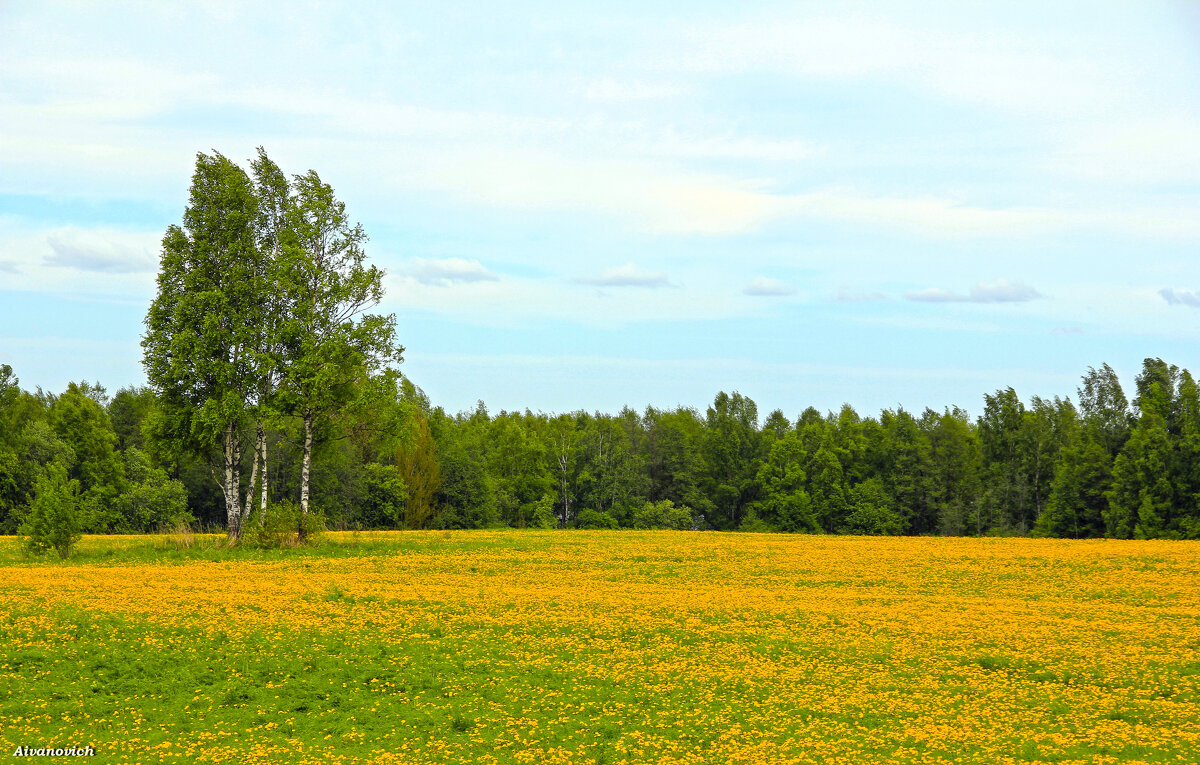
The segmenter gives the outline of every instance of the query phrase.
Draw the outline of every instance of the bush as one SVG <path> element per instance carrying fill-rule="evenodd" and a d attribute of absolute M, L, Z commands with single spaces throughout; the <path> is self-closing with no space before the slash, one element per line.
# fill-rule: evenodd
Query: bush
<path fill-rule="evenodd" d="M 691 510 L 684 506 L 675 506 L 671 500 L 665 499 L 656 503 L 646 502 L 644 506 L 634 514 L 633 521 L 634 527 L 640 529 L 665 529 L 688 530 L 692 529 L 692 517 Z"/>
<path fill-rule="evenodd" d="M 530 528 L 547 529 L 557 528 L 559 524 L 559 520 L 554 510 L 554 499 L 553 495 L 547 494 L 533 504 L 530 522 Z"/>
<path fill-rule="evenodd" d="M 777 529 L 771 524 L 759 517 L 754 508 L 748 508 L 741 522 L 738 527 L 738 531 L 754 533 L 768 533 L 777 531 Z"/>
<path fill-rule="evenodd" d="M 164 470 L 153 467 L 146 455 L 132 446 L 126 453 L 126 474 L 130 482 L 128 490 L 118 498 L 125 530 L 144 531 L 163 528 L 170 529 L 193 522 L 195 518 L 189 513 L 187 505 L 187 490 L 182 482 L 169 478 Z"/>
<path fill-rule="evenodd" d="M 575 526 L 580 529 L 614 529 L 618 528 L 618 523 L 614 517 L 610 514 L 592 509 L 584 509 L 577 512 Z"/>
<path fill-rule="evenodd" d="M 55 462 L 49 465 L 37 482 L 30 511 L 18 531 L 24 538 L 25 548 L 32 554 L 42 554 L 54 549 L 62 559 L 66 559 L 75 543 L 81 538 L 81 521 L 79 515 L 79 481 L 68 479 L 66 468 L 61 463 Z"/>
<path fill-rule="evenodd" d="M 324 519 L 317 513 L 302 514 L 298 505 L 292 502 L 281 502 L 268 505 L 265 511 L 256 512 L 247 521 L 238 541 L 241 545 L 265 548 L 293 547 L 307 541 L 312 541 L 320 532 L 324 531 Z"/>

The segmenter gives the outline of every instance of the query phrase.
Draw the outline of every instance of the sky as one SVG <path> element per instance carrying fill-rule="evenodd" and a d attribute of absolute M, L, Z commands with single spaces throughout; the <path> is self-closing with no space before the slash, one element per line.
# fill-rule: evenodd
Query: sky
<path fill-rule="evenodd" d="M 1086 368 L 1109 362 L 1130 388 L 1145 356 L 1200 371 L 1200 4 L 1183 2 L 657 3 L 528 3 L 108 3 L 0 2 L 0 355 L 26 387 L 60 391 L 72 380 L 98 380 L 110 390 L 143 383 L 140 342 L 165 228 L 181 221 L 196 152 L 220 152 L 246 166 L 260 144 L 287 173 L 318 172 L 368 232 L 368 259 L 386 270 L 383 312 L 395 314 L 408 377 L 449 412 L 475 407 L 561 411 L 708 405 L 717 391 L 737 391 L 794 418 L 807 406 L 834 411 L 846 401 L 865 415 L 890 407 L 981 410 L 983 394 L 1012 385 L 1021 397 L 1072 395 Z"/>

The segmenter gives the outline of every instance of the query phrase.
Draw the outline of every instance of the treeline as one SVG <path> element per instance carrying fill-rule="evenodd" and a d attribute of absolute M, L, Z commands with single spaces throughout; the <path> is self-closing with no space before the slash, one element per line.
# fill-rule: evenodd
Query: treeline
<path fill-rule="evenodd" d="M 709 408 L 559 414 L 476 410 L 449 415 L 406 380 L 398 379 L 323 423 L 311 451 L 311 504 L 333 528 L 654 527 L 823 533 L 946 535 L 1023 534 L 1070 537 L 1200 538 L 1200 395 L 1191 374 L 1159 359 L 1146 359 L 1130 402 L 1109 365 L 1087 370 L 1075 398 L 1021 400 L 1011 388 L 984 395 L 982 416 L 972 420 L 962 409 L 926 410 L 918 416 L 898 408 L 865 418 L 848 405 L 835 414 L 808 408 L 793 420 L 778 410 L 761 417 L 752 399 L 720 392 Z M 122 389 L 110 397 L 98 385 L 72 384 L 61 394 L 22 391 L 8 366 L 0 369 L 0 528 L 14 531 L 49 466 L 61 464 L 78 484 L 84 529 L 91 532 L 153 530 L 182 520 L 217 529 L 228 519 L 219 479 L 220 454 L 192 455 L 155 431 L 162 404 L 150 389 Z M 302 419 L 278 417 L 264 429 L 271 504 L 298 498 L 305 437 Z M 251 474 L 252 456 L 242 455 L 244 472 Z"/>
<path fill-rule="evenodd" d="M 1020 400 L 1011 387 L 985 396 L 983 414 L 974 421 L 957 407 L 914 415 L 899 408 L 864 418 L 847 404 L 836 414 L 807 409 L 794 421 L 779 410 L 761 418 L 752 399 L 720 392 L 704 413 L 689 409 L 560 414 L 474 411 L 449 416 L 400 375 L 394 316 L 373 314 L 383 295 L 383 272 L 365 261 L 366 234 L 315 171 L 289 177 L 260 149 L 247 170 L 220 154 L 198 154 L 183 218 L 163 235 L 156 294 L 146 314 L 143 363 L 149 387 L 108 392 L 97 384 L 73 383 L 62 394 L 23 391 L 9 366 L 0 367 L 0 529 L 25 533 L 33 548 L 55 547 L 65 556 L 78 532 L 144 531 L 191 522 L 227 530 L 231 540 L 274 528 L 301 538 L 319 519 L 336 528 L 625 527 L 880 534 L 1035 534 L 1077 537 L 1200 537 L 1200 404 L 1192 375 L 1158 359 L 1146 359 L 1130 403 L 1110 366 L 1087 370 L 1075 404 L 1068 398 Z"/>
<path fill-rule="evenodd" d="M 70 485 L 81 531 L 91 533 L 160 531 L 184 523 L 214 530 L 228 527 L 227 503 L 223 491 L 224 449 L 217 443 L 204 452 L 184 448 L 162 424 L 165 408 L 160 397 L 148 387 L 124 388 L 110 396 L 104 387 L 86 382 L 72 383 L 61 394 L 22 390 L 10 366 L 0 364 L 0 531 L 13 534 L 26 518 L 42 484 L 60 468 Z M 413 459 L 412 447 L 421 442 L 408 432 L 413 423 L 412 387 L 402 380 L 381 396 L 378 382 L 359 404 L 337 417 L 322 421 L 314 439 L 316 459 L 310 480 L 317 504 L 335 527 L 394 527 L 408 524 L 404 511 L 407 495 L 401 469 Z M 300 495 L 305 438 L 303 418 L 277 416 L 262 434 L 270 459 L 256 472 L 257 455 L 241 454 L 243 483 L 254 477 L 256 488 L 269 487 L 268 504 L 296 504 Z M 249 441 L 257 437 L 254 422 L 248 422 L 239 436 Z"/>

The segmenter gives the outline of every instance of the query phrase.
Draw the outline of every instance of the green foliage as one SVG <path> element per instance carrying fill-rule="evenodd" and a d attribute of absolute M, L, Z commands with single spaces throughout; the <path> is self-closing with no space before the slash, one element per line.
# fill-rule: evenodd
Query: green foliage
<path fill-rule="evenodd" d="M 757 407 L 753 400 L 736 392 L 731 395 L 721 391 L 714 399 L 713 405 L 707 409 L 703 445 L 706 473 L 703 485 L 715 508 L 706 519 L 707 524 L 718 529 L 733 529 L 739 524 L 745 505 L 757 499 L 757 484 L 755 479 L 762 456 L 763 440 L 759 431 Z"/>
<path fill-rule="evenodd" d="M 523 513 L 529 518 L 529 527 L 540 529 L 550 529 L 558 527 L 559 519 L 554 510 L 555 500 L 553 494 L 547 494 L 523 509 Z"/>
<path fill-rule="evenodd" d="M 77 483 L 82 530 L 136 531 L 194 522 L 209 528 L 258 506 L 260 483 L 269 478 L 269 500 L 307 496 L 336 528 L 400 526 L 446 528 L 621 526 L 895 534 L 1092 536 L 1181 538 L 1200 536 L 1200 392 L 1189 372 L 1149 358 L 1137 380 L 1136 420 L 1110 367 L 1090 368 L 1081 385 L 1079 408 L 1065 398 L 1020 400 L 1011 387 L 984 397 L 984 412 L 976 422 L 958 407 L 915 417 L 900 409 L 865 418 L 849 406 L 825 415 L 810 407 L 793 424 L 777 409 L 759 426 L 755 402 L 739 394 L 718 393 L 704 417 L 689 408 L 608 414 L 505 412 L 492 416 L 481 402 L 474 410 L 448 416 L 410 382 L 360 356 L 346 367 L 331 366 L 323 384 L 350 386 L 320 406 L 305 408 L 298 382 L 283 373 L 283 345 L 261 358 L 253 331 L 243 349 L 274 374 L 271 392 L 234 386 L 225 393 L 241 400 L 202 401 L 216 389 L 209 382 L 235 367 L 189 367 L 197 386 L 122 390 L 109 402 L 101 386 L 74 382 L 61 395 L 22 393 L 8 367 L 0 370 L 0 530 L 15 531 L 27 515 L 37 480 L 45 466 L 58 462 Z M 164 263 L 187 259 L 192 270 L 173 272 L 186 285 L 198 279 L 196 262 L 220 231 L 203 230 L 205 244 L 183 229 L 164 248 Z M 253 223 L 256 246 L 280 258 L 304 258 L 286 217 L 293 199 L 281 208 L 282 228 Z M 361 246 L 336 209 L 324 223 L 318 220 L 328 191 L 310 176 L 309 225 L 344 237 L 347 253 Z M 236 173 L 226 178 L 218 160 L 197 171 L 204 194 L 238 198 Z M 168 290 L 155 310 L 203 305 Z M 194 338 L 181 345 L 161 337 L 163 354 L 205 346 Z M 261 449 L 244 450 L 261 425 Z M 349 270 L 366 265 L 348 253 Z M 302 530 L 298 519 L 277 526 Z"/>
<path fill-rule="evenodd" d="M 1152 407 L 1142 415 L 1129 440 L 1113 464 L 1112 487 L 1106 494 L 1109 502 L 1108 512 L 1104 516 L 1109 536 L 1121 538 L 1149 538 L 1161 536 L 1171 525 L 1174 501 L 1174 486 L 1171 480 L 1171 447 L 1165 419 Z M 1153 385 L 1141 398 L 1144 403 L 1153 400 L 1158 385 Z"/>
<path fill-rule="evenodd" d="M 153 390 L 147 387 L 134 388 L 126 387 L 116 393 L 106 408 L 114 432 L 117 437 L 118 448 L 123 452 L 131 448 L 144 449 L 146 440 L 143 431 L 143 425 L 151 414 L 157 407 L 157 399 Z"/>
<path fill-rule="evenodd" d="M 893 507 L 903 520 L 903 533 L 925 534 L 937 531 L 939 518 L 933 477 L 934 469 L 930 436 L 909 412 L 901 410 L 881 412 L 878 444 L 875 450 L 882 469 L 878 472 L 887 494 L 892 498 Z"/>
<path fill-rule="evenodd" d="M 872 478 L 857 485 L 850 491 L 850 501 L 851 511 L 846 517 L 840 528 L 841 533 L 864 535 L 899 535 L 904 531 L 903 520 L 892 508 L 892 501 L 878 478 Z"/>
<path fill-rule="evenodd" d="M 79 482 L 68 477 L 67 469 L 59 463 L 51 463 L 37 482 L 32 503 L 28 513 L 18 532 L 24 539 L 26 549 L 33 554 L 41 554 L 54 550 L 63 560 L 69 556 L 72 548 L 81 537 Z"/>
<path fill-rule="evenodd" d="M 738 531 L 752 533 L 767 533 L 780 531 L 780 529 L 758 516 L 755 506 L 748 507 L 738 528 Z"/>
<path fill-rule="evenodd" d="M 399 528 L 404 518 L 404 510 L 409 497 L 400 470 L 395 466 L 368 463 L 362 467 L 362 479 L 358 518 L 363 528 Z"/>
<path fill-rule="evenodd" d="M 580 529 L 616 529 L 620 525 L 610 514 L 587 508 L 578 512 L 575 521 L 575 526 Z"/>
<path fill-rule="evenodd" d="M 194 522 L 195 518 L 188 512 L 186 488 L 182 482 L 169 477 L 164 470 L 152 466 L 147 456 L 139 449 L 131 447 L 125 453 L 125 471 L 129 481 L 128 490 L 118 498 L 122 530 L 147 531 L 172 528 Z"/>
<path fill-rule="evenodd" d="M 76 455 L 72 447 L 56 433 L 49 423 L 43 419 L 34 419 L 26 422 L 19 441 L 25 460 L 43 467 L 56 461 L 65 466 L 73 466 L 76 461 Z"/>
<path fill-rule="evenodd" d="M 245 518 L 241 476 L 241 427 L 248 415 L 249 403 L 258 390 L 264 358 L 259 354 L 260 328 L 274 307 L 264 299 L 264 288 L 272 282 L 264 252 L 257 246 L 255 226 L 259 207 L 250 178 L 239 166 L 220 154 L 198 154 L 182 224 L 169 226 L 163 238 L 156 296 L 147 312 L 142 361 L 150 387 L 159 395 L 159 406 L 152 423 L 153 439 L 177 453 L 206 460 L 219 444 L 221 468 L 218 481 L 225 499 L 226 520 L 231 538 L 235 538 Z"/>
<path fill-rule="evenodd" d="M 676 506 L 670 499 L 654 502 L 647 502 L 634 514 L 633 521 L 634 528 L 645 529 L 664 529 L 687 530 L 692 528 L 693 523 L 692 512 L 690 508 L 683 506 Z"/>
<path fill-rule="evenodd" d="M 1040 516 L 1034 529 L 1034 535 L 1079 538 L 1102 536 L 1105 528 L 1104 516 L 1108 509 L 1106 494 L 1110 489 L 1112 478 L 1112 459 L 1103 444 L 1089 436 L 1083 443 L 1064 448 L 1045 511 Z"/>
<path fill-rule="evenodd" d="M 1118 454 L 1128 438 L 1131 427 L 1131 419 L 1128 402 L 1115 371 L 1107 364 L 1102 364 L 1099 369 L 1089 367 L 1078 390 L 1080 410 L 1085 426 L 1113 458 Z"/>
<path fill-rule="evenodd" d="M 823 443 L 812 459 L 808 492 L 812 502 L 812 513 L 822 528 L 827 531 L 832 531 L 839 527 L 847 511 L 844 483 L 844 475 L 842 465 L 829 445 Z"/>
<path fill-rule="evenodd" d="M 315 541 L 325 529 L 324 520 L 319 514 L 313 512 L 303 513 L 298 504 L 291 502 L 281 502 L 268 505 L 265 509 L 252 514 L 237 543 L 250 548 L 273 549 L 297 546 Z"/>
<path fill-rule="evenodd" d="M 648 499 L 670 499 L 678 505 L 692 507 L 698 517 L 709 518 L 716 511 L 712 499 L 700 489 L 700 485 L 704 480 L 705 469 L 702 451 L 705 423 L 694 410 L 682 407 L 672 411 L 660 411 L 649 407 L 643 419 L 645 454 L 643 465 L 649 484 Z"/>
<path fill-rule="evenodd" d="M 803 466 L 809 459 L 798 431 L 789 431 L 772 443 L 767 458 L 759 468 L 756 478 L 764 497 L 749 508 L 754 511 L 754 521 L 786 532 L 815 532 L 821 530 L 814 512 L 811 498 L 805 489 L 808 479 Z M 747 523 L 744 518 L 741 528 L 746 529 Z"/>
<path fill-rule="evenodd" d="M 0 533 L 15 531 L 15 527 L 28 500 L 28 495 L 23 489 L 24 468 L 18 455 L 13 451 L 6 448 L 0 448 Z"/>

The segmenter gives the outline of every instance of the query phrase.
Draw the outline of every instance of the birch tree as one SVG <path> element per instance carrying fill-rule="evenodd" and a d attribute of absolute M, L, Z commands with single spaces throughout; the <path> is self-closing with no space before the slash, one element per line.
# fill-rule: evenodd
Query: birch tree
<path fill-rule="evenodd" d="M 395 317 L 367 313 L 382 299 L 382 270 L 366 264 L 363 246 L 367 238 L 361 224 L 351 225 L 343 203 L 336 198 L 332 189 L 312 170 L 292 178 L 287 226 L 293 241 L 281 249 L 277 273 L 288 313 L 281 327 L 281 394 L 291 412 L 301 419 L 303 438 L 299 505 L 304 516 L 310 512 L 311 465 L 317 425 L 349 404 L 365 386 L 365 379 L 373 373 L 401 360 L 402 349 L 395 342 Z"/>
<path fill-rule="evenodd" d="M 266 424 L 279 413 L 277 393 L 282 373 L 282 343 L 281 328 L 289 309 L 284 291 L 278 288 L 278 279 L 286 247 L 295 247 L 295 236 L 290 227 L 293 211 L 289 182 L 285 174 L 267 155 L 263 147 L 258 147 L 256 159 L 251 161 L 257 205 L 257 214 L 254 221 L 256 243 L 259 251 L 257 280 L 260 318 L 256 325 L 254 402 L 251 408 L 255 427 L 255 447 L 249 491 L 253 494 L 257 488 L 257 506 L 264 512 L 269 504 L 269 460 Z"/>
<path fill-rule="evenodd" d="M 224 495 L 229 536 L 237 540 L 251 504 L 242 497 L 242 430 L 255 386 L 257 322 L 261 319 L 263 268 L 253 226 L 259 209 L 251 180 L 241 168 L 217 152 L 210 156 L 200 153 L 197 160 L 182 226 L 170 225 L 163 239 L 157 294 L 147 314 L 143 362 L 150 386 L 159 394 L 162 405 L 156 428 L 160 436 L 191 452 L 205 454 L 216 448 L 220 453 L 212 472 Z"/>

